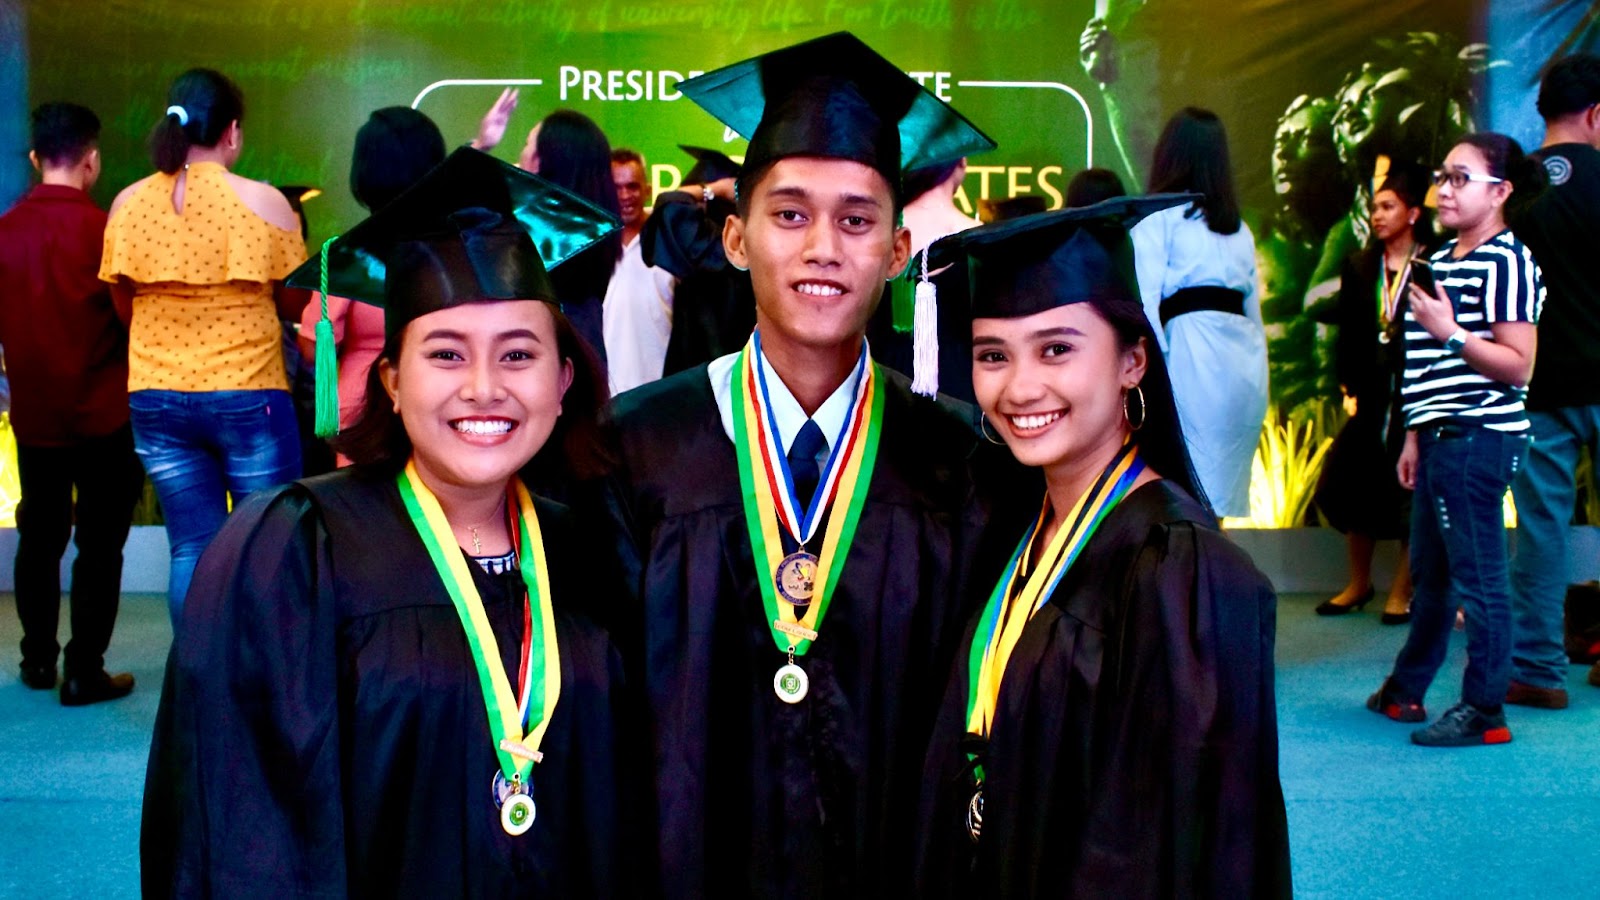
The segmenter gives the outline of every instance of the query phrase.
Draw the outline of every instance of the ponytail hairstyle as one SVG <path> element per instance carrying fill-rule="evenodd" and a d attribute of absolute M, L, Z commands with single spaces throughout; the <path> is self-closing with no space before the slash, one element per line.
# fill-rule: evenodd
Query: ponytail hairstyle
<path fill-rule="evenodd" d="M 242 121 L 244 114 L 243 96 L 237 85 L 226 76 L 212 69 L 196 68 L 183 73 L 174 81 L 167 95 L 168 110 L 151 131 L 148 142 L 152 162 L 158 170 L 166 174 L 174 174 L 184 166 L 191 146 L 215 147 L 233 121 Z"/>
<path fill-rule="evenodd" d="M 1502 133 L 1490 132 L 1478 132 L 1465 135 L 1457 141 L 1458 145 L 1468 145 L 1478 149 L 1485 159 L 1487 173 L 1510 183 L 1512 191 L 1501 211 L 1508 222 L 1518 217 L 1546 186 L 1546 173 L 1543 166 L 1525 155 L 1521 146 L 1516 140 Z"/>

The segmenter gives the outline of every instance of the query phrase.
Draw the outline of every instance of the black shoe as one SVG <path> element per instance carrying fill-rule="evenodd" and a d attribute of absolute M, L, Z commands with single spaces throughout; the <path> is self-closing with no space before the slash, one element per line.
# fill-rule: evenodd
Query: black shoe
<path fill-rule="evenodd" d="M 30 688 L 38 690 L 49 690 L 56 686 L 58 672 L 54 664 L 47 665 L 33 664 L 25 661 L 20 664 L 20 681 Z"/>
<path fill-rule="evenodd" d="M 1402 625 L 1407 624 L 1411 621 L 1412 615 L 1408 609 L 1406 612 L 1398 613 L 1383 612 L 1380 619 L 1382 625 Z"/>
<path fill-rule="evenodd" d="M 1467 703 L 1462 702 L 1446 711 L 1435 723 L 1412 733 L 1411 738 L 1413 743 L 1424 746 L 1467 746 L 1508 743 L 1513 739 L 1503 713 L 1491 713 Z"/>
<path fill-rule="evenodd" d="M 1403 697 L 1392 686 L 1392 682 L 1387 678 L 1378 691 L 1369 697 L 1366 703 L 1368 709 L 1398 722 L 1409 723 L 1426 721 L 1426 713 L 1421 701 Z"/>
<path fill-rule="evenodd" d="M 80 706 L 105 701 L 119 699 L 130 694 L 134 687 L 134 678 L 129 672 L 112 675 L 102 670 L 85 676 L 70 676 L 61 684 L 60 701 L 63 706 Z"/>
<path fill-rule="evenodd" d="M 1346 614 L 1355 611 L 1361 610 L 1374 598 L 1374 590 L 1370 587 L 1365 593 L 1361 595 L 1353 602 L 1349 604 L 1342 604 L 1336 603 L 1331 599 L 1320 604 L 1314 609 L 1319 616 L 1333 616 Z"/>

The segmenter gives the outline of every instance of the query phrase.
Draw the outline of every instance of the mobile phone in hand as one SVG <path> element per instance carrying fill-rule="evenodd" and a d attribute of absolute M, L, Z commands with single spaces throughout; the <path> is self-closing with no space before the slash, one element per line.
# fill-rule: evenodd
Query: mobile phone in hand
<path fill-rule="evenodd" d="M 1430 266 L 1426 260 L 1419 258 L 1413 258 L 1409 261 L 1412 282 L 1432 297 L 1436 292 L 1436 283 Z"/>

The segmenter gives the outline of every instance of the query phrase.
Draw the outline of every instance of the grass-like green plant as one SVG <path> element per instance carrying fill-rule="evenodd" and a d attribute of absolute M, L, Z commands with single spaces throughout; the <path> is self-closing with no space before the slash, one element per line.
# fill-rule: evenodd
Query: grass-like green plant
<path fill-rule="evenodd" d="M 1314 491 L 1332 440 L 1327 434 L 1326 416 L 1302 406 L 1286 417 L 1275 407 L 1269 407 L 1261 438 L 1252 462 L 1252 477 L 1250 489 L 1250 516 L 1227 519 L 1225 525 L 1236 528 L 1293 528 L 1304 524 Z"/>

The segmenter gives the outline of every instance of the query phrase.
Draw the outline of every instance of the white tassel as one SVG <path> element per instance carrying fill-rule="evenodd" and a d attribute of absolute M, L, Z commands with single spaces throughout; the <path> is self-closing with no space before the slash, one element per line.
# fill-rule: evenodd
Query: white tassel
<path fill-rule="evenodd" d="M 914 299 L 913 349 L 913 369 L 912 392 L 934 398 L 938 391 L 939 372 L 937 296 L 936 286 L 928 278 L 928 250 L 923 250 L 920 280 L 915 284 Z"/>

